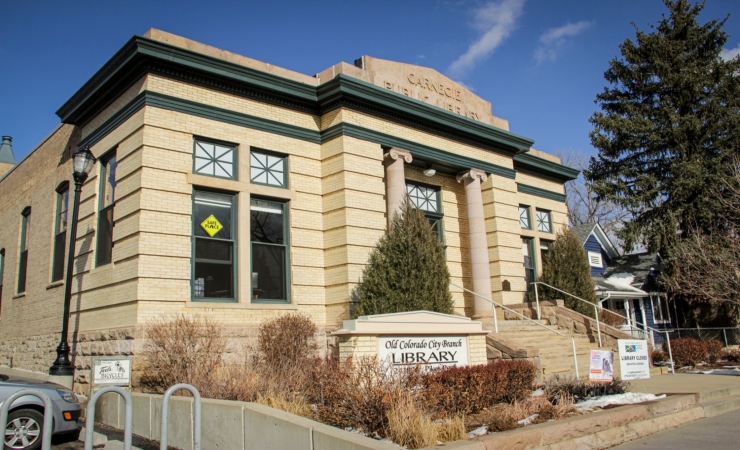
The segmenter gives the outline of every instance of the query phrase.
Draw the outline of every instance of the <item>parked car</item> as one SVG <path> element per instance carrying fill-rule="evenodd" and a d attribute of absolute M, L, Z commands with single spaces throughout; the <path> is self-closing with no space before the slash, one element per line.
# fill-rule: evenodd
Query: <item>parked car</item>
<path fill-rule="evenodd" d="M 49 396 L 53 406 L 53 419 L 54 426 L 53 435 L 79 432 L 77 420 L 81 414 L 81 408 L 75 394 L 67 388 L 58 384 L 9 375 L 0 374 L 0 406 L 9 397 L 16 392 L 25 389 L 37 389 Z M 14 401 L 9 410 L 8 419 L 4 432 L 4 450 L 34 450 L 40 448 L 42 442 L 44 415 L 44 403 L 38 398 L 30 395 L 21 397 Z"/>

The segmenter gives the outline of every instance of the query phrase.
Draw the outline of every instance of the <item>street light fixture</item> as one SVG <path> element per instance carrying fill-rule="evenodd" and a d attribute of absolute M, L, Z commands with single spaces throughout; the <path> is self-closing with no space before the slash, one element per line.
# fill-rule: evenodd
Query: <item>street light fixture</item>
<path fill-rule="evenodd" d="M 59 345 L 56 350 L 58 356 L 48 371 L 50 375 L 59 376 L 74 376 L 74 368 L 70 360 L 70 347 L 68 343 L 68 329 L 70 310 L 73 270 L 79 206 L 82 187 L 90 172 L 96 159 L 86 146 L 73 155 L 73 177 L 75 185 L 75 191 L 70 230 L 70 240 L 67 260 L 62 331 Z"/>

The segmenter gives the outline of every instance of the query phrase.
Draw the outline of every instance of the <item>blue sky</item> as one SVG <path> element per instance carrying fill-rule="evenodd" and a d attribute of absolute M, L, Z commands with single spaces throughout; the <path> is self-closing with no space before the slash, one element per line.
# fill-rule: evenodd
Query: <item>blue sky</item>
<path fill-rule="evenodd" d="M 492 103 L 493 114 L 509 120 L 511 131 L 535 139 L 535 147 L 544 151 L 594 153 L 588 135 L 588 119 L 596 109 L 595 95 L 606 86 L 603 76 L 609 60 L 619 55 L 618 44 L 635 35 L 634 22 L 643 30 L 667 11 L 661 0 L 536 0 L 456 1 L 452 0 L 354 1 L 217 1 L 110 0 L 102 1 L 22 1 L 0 0 L 3 21 L 0 27 L 0 134 L 12 136 L 16 160 L 22 158 L 60 122 L 54 112 L 133 35 L 140 35 L 154 27 L 253 58 L 307 74 L 314 74 L 340 61 L 352 62 L 362 54 L 431 67 L 461 82 Z M 724 27 L 730 35 L 726 50 L 740 50 L 740 2 L 733 0 L 708 0 L 701 21 L 730 16 Z"/>

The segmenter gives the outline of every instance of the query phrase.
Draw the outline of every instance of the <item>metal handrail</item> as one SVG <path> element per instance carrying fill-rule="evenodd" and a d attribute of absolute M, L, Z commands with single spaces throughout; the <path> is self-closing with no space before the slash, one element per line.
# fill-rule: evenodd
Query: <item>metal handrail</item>
<path fill-rule="evenodd" d="M 86 411 L 86 425 L 84 450 L 92 450 L 93 448 L 95 406 L 99 398 L 104 394 L 111 392 L 118 394 L 124 398 L 125 404 L 124 438 L 123 445 L 123 450 L 131 450 L 132 446 L 133 405 L 131 394 L 121 387 L 115 386 L 109 386 L 101 389 L 94 393 L 88 403 Z"/>
<path fill-rule="evenodd" d="M 172 386 L 165 393 L 162 401 L 160 435 L 160 450 L 168 450 L 168 436 L 169 402 L 172 394 L 180 389 L 187 390 L 193 395 L 194 401 L 193 432 L 193 450 L 201 450 L 202 405 L 201 398 L 199 391 L 192 385 L 184 383 L 180 383 Z"/>
<path fill-rule="evenodd" d="M 451 285 L 477 296 L 492 304 L 493 308 L 495 332 L 498 333 L 498 327 L 496 317 L 496 308 L 497 306 L 518 316 L 560 336 L 564 337 L 568 337 L 568 336 L 550 328 L 530 318 L 525 316 L 514 310 L 496 302 L 470 290 L 451 282 L 450 283 Z M 572 346 L 576 378 L 579 378 L 578 364 L 576 352 L 575 337 L 571 335 Z"/>
<path fill-rule="evenodd" d="M 554 287 L 544 282 L 532 282 L 535 286 L 535 295 L 537 303 L 538 315 L 539 317 L 539 303 L 537 289 L 537 285 L 540 284 L 544 285 L 554 290 L 586 303 L 595 307 L 595 319 L 599 336 L 599 345 L 601 348 L 601 338 L 598 311 L 599 306 L 601 311 L 605 311 L 621 318 L 625 318 L 622 315 L 604 308 L 598 305 L 569 293 Z M 658 333 L 665 333 L 672 373 L 675 375 L 675 371 L 669 334 L 665 331 L 656 329 L 646 325 L 634 319 L 634 322 L 645 327 L 645 328 Z"/>

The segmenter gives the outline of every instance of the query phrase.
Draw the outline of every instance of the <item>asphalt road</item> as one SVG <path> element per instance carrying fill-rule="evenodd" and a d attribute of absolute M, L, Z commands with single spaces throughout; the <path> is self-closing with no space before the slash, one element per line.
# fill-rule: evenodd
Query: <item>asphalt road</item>
<path fill-rule="evenodd" d="M 680 427 L 671 429 L 637 440 L 620 445 L 612 448 L 621 450 L 652 449 L 659 450 L 663 449 L 670 450 L 676 450 L 723 449 L 738 448 L 740 441 L 740 409 L 709 418 L 699 420 Z"/>

